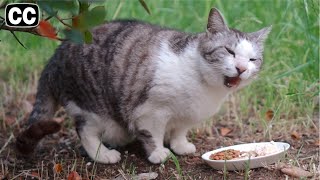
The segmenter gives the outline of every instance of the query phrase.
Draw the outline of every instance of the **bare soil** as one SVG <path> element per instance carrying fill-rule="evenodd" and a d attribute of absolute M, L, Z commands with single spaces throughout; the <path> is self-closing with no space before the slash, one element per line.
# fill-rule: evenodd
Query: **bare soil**
<path fill-rule="evenodd" d="M 122 155 L 122 160 L 118 163 L 110 165 L 95 163 L 88 157 L 81 145 L 73 126 L 72 122 L 63 111 L 58 112 L 56 117 L 64 119 L 62 130 L 55 134 L 46 137 L 41 142 L 33 155 L 26 157 L 16 153 L 14 144 L 16 135 L 22 130 L 27 119 L 29 113 L 23 114 L 19 113 L 19 105 L 5 106 L 5 121 L 0 127 L 0 180 L 9 179 L 72 179 L 68 177 L 71 171 L 75 171 L 80 175 L 82 179 L 112 179 L 126 175 L 133 178 L 135 174 L 154 172 L 158 173 L 157 179 L 268 179 L 272 180 L 279 179 L 295 179 L 283 173 L 275 165 L 254 169 L 247 171 L 233 171 L 227 172 L 212 169 L 201 159 L 201 155 L 205 152 L 219 148 L 223 146 L 227 146 L 244 143 L 271 141 L 266 136 L 265 130 L 261 127 L 250 128 L 249 122 L 243 121 L 241 130 L 236 124 L 234 120 L 230 120 L 230 114 L 219 117 L 214 122 L 212 126 L 196 129 L 189 133 L 189 140 L 195 144 L 197 148 L 196 154 L 185 156 L 176 156 L 179 162 L 179 168 L 172 158 L 163 164 L 157 165 L 151 164 L 147 159 L 143 150 L 142 145 L 138 142 L 134 142 L 124 147 L 118 148 Z M 319 179 L 319 133 L 318 129 L 319 125 L 319 114 L 317 108 L 313 117 L 313 124 L 308 128 L 302 125 L 297 125 L 293 126 L 297 134 L 273 130 L 271 139 L 275 141 L 288 142 L 291 146 L 285 158 L 280 162 L 297 166 L 314 174 L 310 179 Z M 222 132 L 222 128 L 232 130 L 225 135 Z M 34 94 L 30 100 L 31 104 L 34 100 Z M 3 125 L 6 123 L 14 123 L 10 125 Z"/>
<path fill-rule="evenodd" d="M 172 159 L 161 165 L 154 165 L 148 162 L 139 142 L 135 142 L 119 149 L 122 154 L 122 159 L 119 163 L 111 165 L 96 164 L 88 157 L 83 149 L 75 132 L 72 128 L 64 128 L 58 133 L 45 138 L 32 156 L 28 157 L 23 157 L 15 152 L 14 143 L 14 139 L 11 140 L 8 145 L 0 155 L 0 177 L 3 179 L 10 179 L 14 178 L 25 179 L 39 178 L 48 179 L 66 179 L 72 168 L 84 179 L 112 179 L 122 174 L 136 174 L 148 172 L 154 172 L 158 173 L 158 179 L 198 179 L 222 179 L 225 177 L 228 179 L 244 179 L 246 172 L 242 171 L 225 172 L 214 170 L 206 164 L 201 158 L 201 154 L 219 147 L 254 141 L 258 142 L 265 141 L 261 132 L 257 132 L 254 134 L 239 134 L 240 130 L 233 127 L 233 131 L 225 137 L 213 133 L 210 137 L 206 131 L 200 131 L 190 134 L 190 140 L 197 146 L 197 151 L 194 155 L 184 156 L 177 156 L 181 170 L 180 174 L 182 177 L 179 176 L 179 170 Z M 314 143 L 318 140 L 318 134 L 315 129 L 310 129 L 299 140 L 283 136 L 279 131 L 279 138 L 274 138 L 274 141 L 280 141 L 287 142 L 292 145 L 288 152 L 286 159 L 282 160 L 284 162 L 298 165 L 306 170 L 313 171 L 311 166 L 319 166 L 319 146 Z M 248 171 L 249 179 L 286 179 L 287 176 L 275 168 L 273 164 L 267 167 L 254 169 Z M 0 133 L 0 147 L 3 147 L 8 140 L 10 135 L 7 131 L 2 130 Z M 60 173 L 53 167 L 57 164 L 61 164 L 62 169 Z M 222 125 L 218 124 L 214 128 L 220 129 Z M 318 178 L 314 176 L 313 179 Z"/>

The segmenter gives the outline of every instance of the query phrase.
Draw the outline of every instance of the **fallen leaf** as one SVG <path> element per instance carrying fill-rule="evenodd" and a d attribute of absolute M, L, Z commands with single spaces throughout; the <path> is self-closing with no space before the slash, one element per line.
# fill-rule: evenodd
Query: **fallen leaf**
<path fill-rule="evenodd" d="M 281 167 L 281 172 L 283 172 L 285 174 L 295 177 L 299 178 L 306 177 L 311 177 L 314 175 L 311 172 L 307 171 L 295 166 L 286 166 L 282 168 Z"/>
<path fill-rule="evenodd" d="M 291 133 L 291 138 L 295 140 L 300 140 L 301 139 L 301 135 L 297 132 L 295 131 Z"/>
<path fill-rule="evenodd" d="M 158 173 L 152 172 L 148 172 L 150 173 L 142 173 L 138 174 L 138 175 L 137 179 L 140 180 L 152 180 L 157 178 L 158 177 Z"/>
<path fill-rule="evenodd" d="M 71 171 L 67 178 L 67 180 L 81 180 L 81 178 L 77 172 L 75 171 Z"/>
<path fill-rule="evenodd" d="M 220 132 L 221 136 L 225 136 L 231 132 L 232 130 L 228 128 L 224 128 L 224 127 L 220 129 Z"/>
<path fill-rule="evenodd" d="M 320 146 L 320 139 L 316 140 L 315 140 L 314 144 L 318 146 Z"/>
<path fill-rule="evenodd" d="M 265 119 L 268 121 L 271 121 L 272 120 L 274 116 L 274 112 L 272 110 L 268 110 L 265 115 Z"/>
<path fill-rule="evenodd" d="M 62 165 L 59 163 L 54 165 L 54 169 L 56 173 L 61 173 L 63 169 L 62 170 Z"/>
<path fill-rule="evenodd" d="M 31 171 L 31 176 L 39 178 L 40 176 L 38 173 L 33 171 L 32 173 Z"/>
<path fill-rule="evenodd" d="M 53 39 L 57 39 L 57 34 L 55 28 L 47 21 L 43 20 L 42 19 L 39 23 L 38 27 L 36 29 L 38 33 L 42 36 L 43 36 Z"/>
<path fill-rule="evenodd" d="M 53 118 L 53 122 L 54 121 L 58 123 L 62 123 L 64 120 L 64 118 Z"/>
<path fill-rule="evenodd" d="M 4 121 L 5 119 L 5 124 L 9 126 L 14 124 L 16 122 L 16 118 L 14 116 L 10 115 L 6 115 Z"/>
<path fill-rule="evenodd" d="M 153 172 L 147 173 L 141 173 L 137 175 L 135 175 L 125 174 L 123 171 L 120 175 L 113 179 L 116 180 L 125 180 L 129 179 L 142 180 L 152 180 L 157 178 L 158 177 L 158 173 Z"/>

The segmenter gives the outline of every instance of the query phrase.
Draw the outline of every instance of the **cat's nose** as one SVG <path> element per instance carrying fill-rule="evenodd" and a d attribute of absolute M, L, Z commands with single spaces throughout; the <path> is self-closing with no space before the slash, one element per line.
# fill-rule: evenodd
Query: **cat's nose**
<path fill-rule="evenodd" d="M 247 70 L 247 68 L 242 66 L 237 66 L 236 69 L 239 75 L 243 73 L 243 72 Z"/>

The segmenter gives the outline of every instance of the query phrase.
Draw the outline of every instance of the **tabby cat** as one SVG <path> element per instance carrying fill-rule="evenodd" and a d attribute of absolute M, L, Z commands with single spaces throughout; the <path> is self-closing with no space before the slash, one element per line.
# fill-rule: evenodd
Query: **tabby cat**
<path fill-rule="evenodd" d="M 149 161 L 153 163 L 160 163 L 166 159 L 170 152 L 166 145 L 176 154 L 183 155 L 196 152 L 196 146 L 186 139 L 187 131 L 209 117 L 214 115 L 229 94 L 251 82 L 257 76 L 263 61 L 263 44 L 272 27 L 267 27 L 253 33 L 245 33 L 227 27 L 223 17 L 217 9 L 213 8 L 210 12 L 206 32 L 195 34 L 191 34 L 148 24 L 143 22 L 130 20 L 119 20 L 110 22 L 92 29 L 93 39 L 93 44 L 76 44 L 66 41 L 60 45 L 41 74 L 34 108 L 30 116 L 28 128 L 18 136 L 16 144 L 19 151 L 30 154 L 45 135 L 57 132 L 60 128 L 60 123 L 51 120 L 59 106 L 63 106 L 68 114 L 74 119 L 77 132 L 84 148 L 90 157 L 100 163 L 115 163 L 121 160 L 121 154 L 115 149 L 110 149 L 101 143 L 107 144 L 113 147 L 122 146 L 136 139 L 142 142 Z"/>

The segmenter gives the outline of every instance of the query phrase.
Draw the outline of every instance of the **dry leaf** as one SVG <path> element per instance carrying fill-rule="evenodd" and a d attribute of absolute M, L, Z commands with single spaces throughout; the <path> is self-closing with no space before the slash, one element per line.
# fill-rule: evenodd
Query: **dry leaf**
<path fill-rule="evenodd" d="M 315 140 L 314 144 L 318 146 L 320 146 L 320 139 L 316 140 Z"/>
<path fill-rule="evenodd" d="M 294 166 L 287 166 L 282 168 L 281 167 L 281 172 L 283 172 L 285 174 L 295 177 L 299 178 L 306 177 L 311 177 L 314 175 L 311 172 L 307 171 L 304 170 L 298 167 Z"/>
<path fill-rule="evenodd" d="M 76 171 L 72 171 L 72 173 L 71 171 L 67 178 L 67 180 L 81 180 L 81 178 L 77 172 Z"/>
<path fill-rule="evenodd" d="M 53 118 L 53 122 L 54 121 L 58 123 L 62 123 L 64 120 L 64 118 Z"/>
<path fill-rule="evenodd" d="M 231 132 L 232 130 L 228 128 L 221 128 L 220 131 L 221 136 L 225 136 Z"/>
<path fill-rule="evenodd" d="M 57 173 L 61 173 L 63 169 L 62 170 L 62 166 L 59 162 L 58 164 L 55 164 L 54 167 L 54 171 Z"/>
<path fill-rule="evenodd" d="M 16 122 L 16 118 L 14 116 L 10 115 L 6 115 L 5 118 L 5 124 L 9 126 L 14 124 Z"/>
<path fill-rule="evenodd" d="M 36 172 L 33 171 L 32 173 L 31 171 L 31 175 L 34 177 L 40 178 L 40 175 Z"/>
<path fill-rule="evenodd" d="M 297 132 L 295 131 L 291 133 L 291 138 L 295 140 L 300 140 L 301 139 L 301 135 Z"/>
<path fill-rule="evenodd" d="M 271 121 L 272 120 L 274 116 L 274 112 L 272 110 L 268 110 L 265 115 L 265 119 L 268 121 Z"/>

